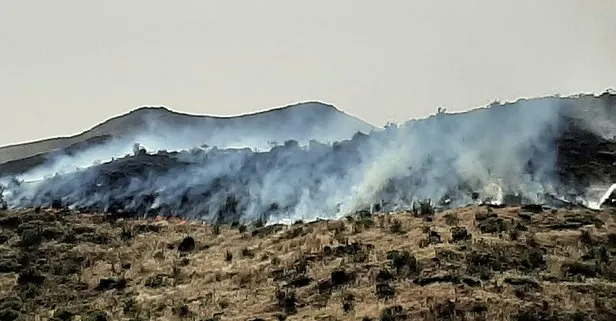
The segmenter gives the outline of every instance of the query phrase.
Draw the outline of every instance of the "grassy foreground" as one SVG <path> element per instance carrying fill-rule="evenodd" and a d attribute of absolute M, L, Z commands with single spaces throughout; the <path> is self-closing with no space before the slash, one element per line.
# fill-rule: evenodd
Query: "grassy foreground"
<path fill-rule="evenodd" d="M 549 210 L 536 207 L 516 207 L 494 208 L 474 206 L 437 213 L 362 214 L 336 221 L 300 222 L 290 226 L 210 226 L 173 220 L 120 220 L 106 216 L 43 211 L 0 212 L 0 320 L 352 320 L 616 320 L 616 226 L 612 212 L 583 210 Z"/>

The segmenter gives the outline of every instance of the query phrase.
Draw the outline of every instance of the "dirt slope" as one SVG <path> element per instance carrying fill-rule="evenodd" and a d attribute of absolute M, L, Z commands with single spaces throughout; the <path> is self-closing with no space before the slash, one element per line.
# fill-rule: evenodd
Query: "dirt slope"
<path fill-rule="evenodd" d="M 616 224 L 612 211 L 594 212 L 584 209 L 550 210 L 529 206 L 500 208 L 470 207 L 434 214 L 426 207 L 424 213 L 362 214 L 337 221 L 325 221 L 287 226 L 208 226 L 171 220 L 149 221 L 119 220 L 110 216 L 27 211 L 0 213 L 0 320 L 374 320 L 614 320 L 616 316 Z"/>

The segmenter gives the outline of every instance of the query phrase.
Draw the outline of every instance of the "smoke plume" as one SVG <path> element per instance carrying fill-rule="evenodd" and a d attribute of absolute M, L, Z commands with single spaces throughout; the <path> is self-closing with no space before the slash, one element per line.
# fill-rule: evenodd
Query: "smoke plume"
<path fill-rule="evenodd" d="M 583 181 L 575 170 L 576 166 L 562 157 L 563 139 L 574 128 L 599 137 L 607 143 L 613 142 L 610 135 L 614 129 L 614 96 L 605 94 L 599 97 L 558 98 L 554 97 L 519 101 L 514 103 L 492 106 L 458 114 L 439 113 L 422 120 L 414 120 L 367 134 L 358 133 L 349 139 L 331 143 L 322 143 L 315 140 L 301 142 L 290 140 L 272 148 L 224 148 L 191 146 L 181 151 L 167 153 L 157 140 L 140 142 L 149 148 L 132 150 L 134 142 L 126 141 L 105 146 L 114 146 L 115 150 L 104 150 L 104 155 L 128 153 L 132 155 L 90 166 L 101 154 L 100 149 L 79 155 L 84 162 L 63 164 L 60 159 L 52 166 L 80 167 L 84 168 L 33 182 L 8 182 L 4 197 L 10 207 L 47 206 L 53 203 L 84 211 L 123 211 L 138 215 L 176 215 L 208 221 L 247 221 L 264 218 L 271 222 L 331 218 L 369 208 L 376 203 L 383 203 L 385 210 L 409 209 L 418 201 L 428 199 L 440 206 L 462 206 L 478 200 L 505 204 L 508 197 L 514 196 L 528 203 L 545 203 L 553 199 L 585 201 L 585 192 L 599 184 L 611 184 L 608 176 Z M 50 172 L 50 168 L 39 168 L 40 173 L 28 173 L 33 177 Z M 209 137 L 195 137 L 193 144 L 197 141 L 207 142 Z"/>

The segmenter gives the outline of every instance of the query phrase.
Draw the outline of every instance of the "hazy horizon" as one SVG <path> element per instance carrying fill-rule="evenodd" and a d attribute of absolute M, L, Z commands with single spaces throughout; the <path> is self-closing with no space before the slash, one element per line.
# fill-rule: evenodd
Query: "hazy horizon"
<path fill-rule="evenodd" d="M 324 102 L 377 126 L 432 114 L 440 107 L 458 111 L 485 105 L 494 100 L 507 101 L 554 94 L 599 93 L 616 86 L 616 42 L 610 40 L 616 30 L 616 0 L 575 1 L 442 1 L 438 2 L 393 0 L 383 3 L 343 0 L 335 2 L 315 1 L 305 3 L 276 0 L 253 2 L 186 1 L 173 5 L 169 2 L 140 0 L 129 2 L 34 1 L 10 2 L 0 5 L 0 41 L 3 45 L 0 55 L 0 102 L 3 124 L 0 128 L 0 146 L 80 133 L 110 118 L 144 106 L 163 106 L 182 113 L 219 116 L 246 114 L 306 101 Z"/>

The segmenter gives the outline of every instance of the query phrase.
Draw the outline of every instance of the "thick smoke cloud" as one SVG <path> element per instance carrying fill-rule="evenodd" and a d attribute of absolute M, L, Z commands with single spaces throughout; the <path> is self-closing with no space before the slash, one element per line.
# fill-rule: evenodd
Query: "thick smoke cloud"
<path fill-rule="evenodd" d="M 449 206 L 464 205 L 474 201 L 473 193 L 477 193 L 480 200 L 502 203 L 506 195 L 515 195 L 531 203 L 545 202 L 547 196 L 570 200 L 585 192 L 580 186 L 562 182 L 557 166 L 558 154 L 557 141 L 569 127 L 571 119 L 576 119 L 589 130 L 604 133 L 615 128 L 614 123 L 605 118 L 600 127 L 592 127 L 594 114 L 587 113 L 577 101 L 554 98 L 543 98 L 484 108 L 461 114 L 438 114 L 422 120 L 415 120 L 366 135 L 359 133 L 348 140 L 327 144 L 312 141 L 304 146 L 293 140 L 268 150 L 200 148 L 171 153 L 159 152 L 149 154 L 143 150 L 132 156 L 32 183 L 12 184 L 4 194 L 11 208 L 61 203 L 75 209 L 109 211 L 119 210 L 129 211 L 136 215 L 173 214 L 210 221 L 252 220 L 263 217 L 272 222 L 329 218 L 368 208 L 374 203 L 384 201 L 389 210 L 410 208 L 416 202 L 427 198 Z M 603 102 L 600 113 L 604 116 L 610 111 Z M 94 154 L 83 158 L 89 161 L 98 156 Z"/>

